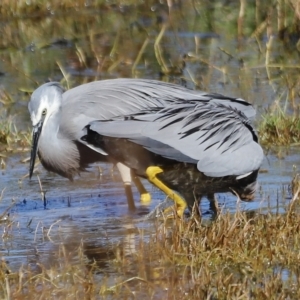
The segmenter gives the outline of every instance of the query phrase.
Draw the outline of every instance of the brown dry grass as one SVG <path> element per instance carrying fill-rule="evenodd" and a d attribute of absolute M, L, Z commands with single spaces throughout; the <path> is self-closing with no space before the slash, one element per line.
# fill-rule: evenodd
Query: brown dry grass
<path fill-rule="evenodd" d="M 227 214 L 220 215 L 217 220 L 209 224 L 195 220 L 184 221 L 179 219 L 155 223 L 155 230 L 147 242 L 142 233 L 138 235 L 135 252 L 119 251 L 119 245 L 113 246 L 113 257 L 107 257 L 110 273 L 98 266 L 96 262 L 89 261 L 84 252 L 83 244 L 71 251 L 61 245 L 55 254 L 56 262 L 51 267 L 40 264 L 33 270 L 28 266 L 23 266 L 16 272 L 10 272 L 3 260 L 0 272 L 0 294 L 2 298 L 24 299 L 139 299 L 143 297 L 147 299 L 300 299 L 299 265 L 300 259 L 300 224 L 299 205 L 296 199 L 287 209 L 285 214 L 279 215 L 239 212 L 233 215 Z"/>
<path fill-rule="evenodd" d="M 0 109 L 0 150 L 2 155 L 7 152 L 24 152 L 24 151 L 28 152 L 30 148 L 30 134 L 31 136 L 30 130 L 18 130 L 15 124 L 14 117 L 8 114 L 5 109 Z"/>

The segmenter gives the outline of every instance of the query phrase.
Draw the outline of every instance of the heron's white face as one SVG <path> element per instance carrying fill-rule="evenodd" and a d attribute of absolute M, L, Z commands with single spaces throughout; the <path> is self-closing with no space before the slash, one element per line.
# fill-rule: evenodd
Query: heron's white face
<path fill-rule="evenodd" d="M 43 120 L 44 127 L 50 116 L 58 111 L 61 105 L 61 99 L 62 95 L 56 87 L 50 86 L 44 88 L 41 93 L 38 88 L 32 95 L 31 100 L 29 106 L 30 115 L 33 127 L 37 126 L 40 121 Z"/>
<path fill-rule="evenodd" d="M 45 96 L 40 99 L 40 104 L 37 110 L 33 110 L 31 113 L 31 117 L 32 125 L 35 126 L 39 123 L 42 118 L 42 117 L 47 115 L 47 112 L 49 108 L 49 105 L 47 96 Z"/>

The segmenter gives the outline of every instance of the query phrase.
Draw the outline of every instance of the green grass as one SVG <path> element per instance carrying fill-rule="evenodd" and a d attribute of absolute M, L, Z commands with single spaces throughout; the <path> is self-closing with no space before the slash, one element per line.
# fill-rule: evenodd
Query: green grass
<path fill-rule="evenodd" d="M 258 127 L 259 134 L 260 138 L 260 142 L 265 145 L 285 145 L 300 144 L 300 116 L 298 112 L 289 113 L 285 112 L 278 104 L 272 111 L 269 111 L 262 115 L 262 119 Z"/>

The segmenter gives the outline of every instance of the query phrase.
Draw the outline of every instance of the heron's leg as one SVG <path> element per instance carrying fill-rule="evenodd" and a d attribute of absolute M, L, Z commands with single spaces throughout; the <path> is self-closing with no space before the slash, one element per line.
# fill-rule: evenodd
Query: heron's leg
<path fill-rule="evenodd" d="M 218 202 L 217 200 L 214 193 L 209 193 L 208 195 L 207 193 L 207 198 L 210 202 L 210 208 L 216 216 L 219 212 Z"/>
<path fill-rule="evenodd" d="M 128 208 L 130 211 L 134 211 L 136 207 L 135 206 L 133 195 L 131 187 L 131 185 L 124 184 L 125 193 L 127 200 Z"/>
<path fill-rule="evenodd" d="M 149 203 L 151 200 L 151 194 L 146 190 L 139 177 L 135 175 L 135 174 L 132 169 L 131 172 L 131 176 L 132 180 L 136 186 L 140 194 L 140 201 L 144 203 Z"/>
<path fill-rule="evenodd" d="M 156 175 L 162 173 L 163 171 L 164 170 L 159 167 L 153 166 L 147 168 L 146 173 L 148 180 L 167 195 L 170 198 L 176 203 L 177 207 L 177 214 L 180 218 L 183 215 L 184 211 L 187 206 L 186 202 L 178 195 L 164 184 L 163 182 L 156 177 Z"/>
<path fill-rule="evenodd" d="M 118 162 L 116 165 L 119 171 L 124 185 L 125 191 L 126 196 L 129 210 L 133 210 L 135 209 L 135 205 L 133 197 L 133 195 L 131 187 L 131 173 L 129 168 L 123 164 Z"/>

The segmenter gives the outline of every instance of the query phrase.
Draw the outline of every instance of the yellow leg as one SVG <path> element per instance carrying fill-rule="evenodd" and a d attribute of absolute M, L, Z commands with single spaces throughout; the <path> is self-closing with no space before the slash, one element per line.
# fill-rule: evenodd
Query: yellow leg
<path fill-rule="evenodd" d="M 151 194 L 147 191 L 138 177 L 132 172 L 131 173 L 132 181 L 133 181 L 138 190 L 140 194 L 140 201 L 143 203 L 147 204 L 151 202 Z"/>
<path fill-rule="evenodd" d="M 163 172 L 163 170 L 159 167 L 152 166 L 147 168 L 146 173 L 148 180 L 152 183 L 158 188 L 162 191 L 170 198 L 174 201 L 177 207 L 177 214 L 180 218 L 182 216 L 187 205 L 185 201 L 182 198 L 169 188 L 161 181 L 156 177 L 156 175 Z"/>
<path fill-rule="evenodd" d="M 143 203 L 150 203 L 151 201 L 151 194 L 148 192 L 144 193 L 141 193 L 140 196 L 140 201 Z"/>

